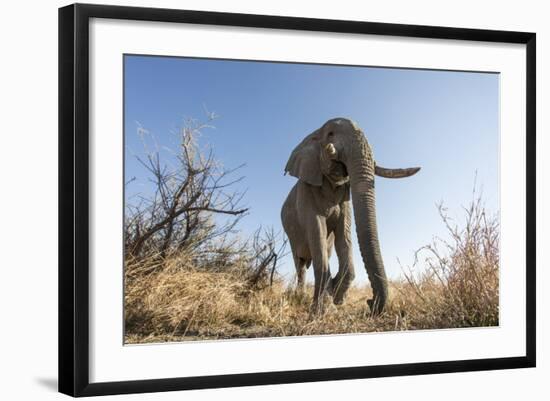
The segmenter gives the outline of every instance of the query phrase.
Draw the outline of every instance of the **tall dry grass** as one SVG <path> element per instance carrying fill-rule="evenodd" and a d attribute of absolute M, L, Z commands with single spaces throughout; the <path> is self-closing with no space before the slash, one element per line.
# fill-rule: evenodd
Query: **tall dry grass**
<path fill-rule="evenodd" d="M 499 224 L 497 216 L 488 215 L 479 197 L 475 198 L 465 210 L 462 223 L 454 222 L 442 205 L 438 209 L 447 233 L 446 238 L 435 238 L 433 242 L 417 251 L 414 265 L 403 268 L 403 278 L 390 282 L 390 297 L 386 311 L 378 316 L 372 317 L 366 302 L 371 296 L 370 287 L 356 285 L 351 288 L 344 304 L 338 307 L 331 306 L 323 316 L 312 318 L 309 313 L 312 289 L 307 288 L 307 295 L 301 295 L 279 277 L 262 276 L 261 285 L 252 280 L 251 258 L 232 258 L 230 262 L 225 261 L 222 268 L 215 266 L 197 266 L 194 256 L 183 252 L 171 254 L 168 258 L 127 258 L 125 269 L 125 298 L 126 342 L 133 343 L 253 337 L 264 337 L 351 333 L 380 331 L 495 326 L 499 321 Z"/>

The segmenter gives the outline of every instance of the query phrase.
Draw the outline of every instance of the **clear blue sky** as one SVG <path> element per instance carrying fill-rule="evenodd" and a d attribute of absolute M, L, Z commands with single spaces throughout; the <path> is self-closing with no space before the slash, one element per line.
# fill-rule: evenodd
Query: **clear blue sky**
<path fill-rule="evenodd" d="M 483 185 L 484 199 L 489 210 L 497 212 L 499 203 L 498 180 L 499 138 L 499 78 L 498 74 L 441 71 L 214 60 L 161 57 L 125 56 L 125 101 L 126 179 L 137 178 L 127 189 L 128 194 L 146 190 L 144 171 L 131 155 L 143 151 L 137 133 L 138 122 L 152 134 L 161 145 L 173 146 L 172 131 L 181 125 L 184 117 L 205 118 L 204 106 L 221 116 L 215 122 L 216 129 L 204 131 L 201 141 L 211 145 L 217 157 L 228 168 L 246 163 L 240 174 L 246 176 L 237 189 L 247 189 L 245 204 L 251 208 L 240 227 L 246 235 L 261 225 L 281 229 L 280 208 L 296 179 L 282 174 L 291 150 L 307 135 L 333 117 L 347 117 L 356 121 L 368 137 L 378 164 L 387 167 L 421 166 L 422 170 L 414 177 L 399 180 L 377 179 L 377 207 L 380 241 L 388 276 L 397 277 L 401 274 L 397 258 L 405 265 L 412 263 L 414 250 L 430 242 L 434 236 L 445 234 L 436 209 L 436 202 L 444 201 L 454 216 L 461 216 L 460 206 L 470 202 L 476 170 L 478 183 Z M 354 247 L 357 283 L 365 283 L 366 277 L 356 241 Z M 290 259 L 286 259 L 283 271 L 290 278 L 295 271 Z M 334 273 L 338 267 L 333 259 L 330 270 Z M 312 280 L 313 272 L 310 268 L 307 279 Z"/>

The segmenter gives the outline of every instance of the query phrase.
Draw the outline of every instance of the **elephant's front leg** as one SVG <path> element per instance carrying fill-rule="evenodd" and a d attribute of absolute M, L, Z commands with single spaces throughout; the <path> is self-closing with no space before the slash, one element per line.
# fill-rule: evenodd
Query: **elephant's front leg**
<path fill-rule="evenodd" d="M 339 267 L 338 272 L 333 281 L 333 291 L 334 303 L 338 305 L 342 304 L 346 294 L 355 276 L 353 261 L 351 229 L 351 209 L 349 200 L 341 203 L 341 212 L 335 228 L 335 249 L 338 257 Z"/>
<path fill-rule="evenodd" d="M 312 216 L 308 237 L 308 241 L 311 254 L 314 273 L 314 279 L 315 283 L 312 310 L 313 314 L 321 314 L 324 310 L 325 297 L 328 296 L 328 288 L 331 284 L 332 279 L 330 275 L 328 264 L 327 229 L 326 220 L 323 216 Z"/>

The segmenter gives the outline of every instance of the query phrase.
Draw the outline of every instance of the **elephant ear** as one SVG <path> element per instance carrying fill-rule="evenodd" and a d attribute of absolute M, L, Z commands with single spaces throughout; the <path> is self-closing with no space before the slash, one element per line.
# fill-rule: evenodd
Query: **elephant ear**
<path fill-rule="evenodd" d="M 320 163 L 320 148 L 319 137 L 316 130 L 315 132 L 309 135 L 293 150 L 285 167 L 285 175 L 287 171 L 291 175 L 311 185 L 318 186 L 322 186 L 322 175 Z"/>

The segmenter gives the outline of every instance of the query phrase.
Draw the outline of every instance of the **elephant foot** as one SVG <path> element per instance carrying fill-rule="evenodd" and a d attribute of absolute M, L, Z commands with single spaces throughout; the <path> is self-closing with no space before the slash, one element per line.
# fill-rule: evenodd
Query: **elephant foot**
<path fill-rule="evenodd" d="M 366 300 L 371 312 L 371 316 L 375 316 L 379 315 L 383 312 L 383 308 L 381 308 L 378 301 L 375 301 L 374 297 L 373 299 Z"/>
<path fill-rule="evenodd" d="M 310 308 L 309 315 L 310 319 L 314 319 L 322 317 L 326 312 L 331 303 L 331 296 L 326 292 L 320 299 L 314 300 Z"/>
<path fill-rule="evenodd" d="M 325 311 L 324 307 L 323 302 L 314 303 L 311 306 L 309 312 L 309 316 L 308 320 L 314 320 L 319 318 L 323 316 Z"/>
<path fill-rule="evenodd" d="M 337 283 L 335 279 L 333 279 L 333 289 L 334 287 L 333 296 L 333 303 L 336 305 L 342 305 L 345 299 L 346 294 L 349 287 L 349 286 L 344 283 L 340 282 L 341 283 Z"/>
<path fill-rule="evenodd" d="M 343 288 L 345 287 L 340 283 L 340 285 L 335 285 L 335 290 L 333 296 L 333 303 L 336 305 L 342 305 L 344 301 L 346 292 L 347 292 L 347 288 Z"/>
<path fill-rule="evenodd" d="M 369 299 L 368 298 L 367 303 L 371 311 L 372 314 L 373 311 L 373 305 L 374 301 L 373 299 Z"/>
<path fill-rule="evenodd" d="M 333 280 L 331 277 L 328 281 L 327 279 L 326 291 L 326 295 L 327 294 L 332 297 L 334 294 Z"/>

